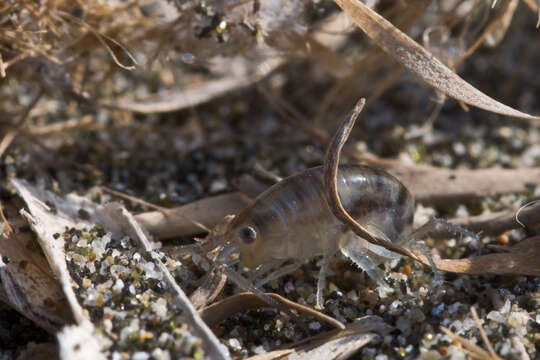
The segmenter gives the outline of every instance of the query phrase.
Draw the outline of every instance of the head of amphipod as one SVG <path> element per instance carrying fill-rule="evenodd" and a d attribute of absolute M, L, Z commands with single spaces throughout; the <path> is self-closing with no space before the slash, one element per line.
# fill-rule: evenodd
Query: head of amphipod
<path fill-rule="evenodd" d="M 263 241 L 261 231 L 250 219 L 248 215 L 249 211 L 245 211 L 240 214 L 230 223 L 225 235 L 228 242 L 235 250 L 239 255 L 241 263 L 245 266 L 252 269 L 265 262 L 266 259 L 265 254 L 260 248 Z"/>

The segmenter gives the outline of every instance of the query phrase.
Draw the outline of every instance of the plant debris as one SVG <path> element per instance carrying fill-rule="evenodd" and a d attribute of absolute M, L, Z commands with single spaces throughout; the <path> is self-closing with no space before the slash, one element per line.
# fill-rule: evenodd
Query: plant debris
<path fill-rule="evenodd" d="M 540 352 L 539 253 L 540 144 L 539 101 L 540 8 L 535 0 L 362 1 L 358 0 L 186 1 L 145 0 L 72 2 L 68 1 L 20 0 L 0 4 L 0 92 L 2 115 L 0 134 L 0 358 L 121 359 L 229 358 L 394 359 L 538 358 Z M 456 235 L 445 223 L 436 227 L 424 240 L 442 279 L 435 288 L 432 268 L 406 256 L 379 265 L 389 289 L 382 289 L 341 257 L 329 261 L 323 311 L 314 311 L 320 258 L 311 259 L 291 274 L 267 282 L 260 291 L 282 300 L 277 309 L 242 291 L 199 250 L 200 237 L 219 228 L 277 180 L 323 163 L 325 151 L 349 110 L 362 97 L 367 103 L 341 154 L 343 163 L 366 163 L 383 168 L 401 180 L 415 198 L 414 228 L 435 217 L 466 228 L 477 236 Z M 249 279 L 253 273 L 235 264 L 235 271 Z M 414 257 L 429 262 L 415 251 Z"/>

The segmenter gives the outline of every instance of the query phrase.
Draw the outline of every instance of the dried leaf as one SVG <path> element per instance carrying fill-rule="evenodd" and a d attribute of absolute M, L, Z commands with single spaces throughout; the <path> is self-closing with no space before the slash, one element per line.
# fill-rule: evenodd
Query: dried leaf
<path fill-rule="evenodd" d="M 244 197 L 239 193 L 231 193 L 207 198 L 176 208 L 170 210 L 175 216 L 169 216 L 165 213 L 158 211 L 147 212 L 136 215 L 135 218 L 141 225 L 155 237 L 161 239 L 174 237 L 181 233 L 186 234 L 197 234 L 201 232 L 200 227 L 194 224 L 194 221 L 203 224 L 207 227 L 211 228 L 223 220 L 226 215 L 234 214 L 243 209 L 247 204 Z"/>
<path fill-rule="evenodd" d="M 64 242 L 62 238 L 55 239 L 55 233 L 60 234 L 64 232 L 66 227 L 71 228 L 77 224 L 71 219 L 76 219 L 78 210 L 84 207 L 85 202 L 78 199 L 71 203 L 62 205 L 52 193 L 46 192 L 30 185 L 26 181 L 13 179 L 11 182 L 26 203 L 30 212 L 29 213 L 22 209 L 21 213 L 27 220 L 31 227 L 38 236 L 38 241 L 43 251 L 56 278 L 59 280 L 72 312 L 76 323 L 81 324 L 88 322 L 83 310 L 76 297 L 71 285 L 71 279 L 65 259 Z M 46 204 L 54 204 L 55 209 Z"/>
<path fill-rule="evenodd" d="M 59 283 L 54 277 L 44 256 L 36 249 L 29 245 L 35 242 L 32 232 L 22 232 L 18 230 L 27 224 L 11 205 L 6 203 L 6 211 L 15 230 L 14 234 L 8 239 L 0 239 L 0 258 L 6 259 L 8 263 L 0 267 L 0 299 L 49 332 L 54 333 L 59 330 L 61 326 L 73 321 L 72 316 Z"/>
<path fill-rule="evenodd" d="M 533 116 L 516 110 L 493 99 L 480 91 L 461 78 L 425 49 L 374 11 L 370 9 L 359 0 L 334 0 L 374 42 L 401 64 L 418 76 L 424 81 L 452 98 L 488 111 L 508 116 L 532 120 L 540 120 L 540 117 Z"/>
<path fill-rule="evenodd" d="M 99 334 L 94 332 L 93 324 L 88 320 L 87 315 L 79 303 L 71 286 L 71 278 L 66 266 L 63 237 L 54 237 L 54 233 L 63 233 L 66 228 L 90 228 L 96 223 L 101 223 L 107 231 L 112 232 L 113 236 L 119 238 L 127 235 L 134 239 L 139 241 L 141 247 L 147 251 L 152 251 L 152 246 L 144 233 L 131 214 L 119 204 L 112 203 L 102 206 L 74 194 L 69 194 L 63 200 L 52 193 L 31 185 L 23 180 L 12 179 L 12 183 L 20 195 L 27 204 L 31 214 L 23 210 L 23 214 L 28 220 L 31 226 L 38 235 L 38 239 L 43 250 L 55 275 L 59 279 L 78 326 L 64 330 L 66 346 L 72 346 L 73 341 L 80 343 L 77 339 L 78 333 L 83 340 L 86 336 L 91 336 L 96 340 L 83 345 L 99 344 L 92 351 L 98 356 L 102 347 Z M 157 268 L 163 273 L 165 282 L 170 286 L 178 305 L 183 311 L 183 315 L 194 334 L 203 340 L 206 352 L 211 359 L 229 359 L 228 355 L 212 332 L 208 329 L 164 265 L 160 260 L 154 262 Z M 76 352 L 72 349 L 63 348 L 59 334 L 59 338 L 61 357 L 67 351 L 66 359 L 74 356 L 85 359 L 86 349 L 82 352 Z M 84 219 L 80 217 L 81 209 L 84 209 Z"/>
<path fill-rule="evenodd" d="M 363 108 L 366 100 L 363 98 L 358 101 L 350 115 L 342 122 L 328 147 L 323 166 L 323 190 L 326 201 L 333 215 L 358 236 L 377 246 L 381 246 L 388 250 L 416 259 L 415 254 L 410 250 L 391 241 L 383 236 L 371 232 L 363 225 L 357 222 L 347 211 L 342 204 L 338 191 L 337 183 L 339 162 L 341 151 L 351 132 L 356 120 Z"/>

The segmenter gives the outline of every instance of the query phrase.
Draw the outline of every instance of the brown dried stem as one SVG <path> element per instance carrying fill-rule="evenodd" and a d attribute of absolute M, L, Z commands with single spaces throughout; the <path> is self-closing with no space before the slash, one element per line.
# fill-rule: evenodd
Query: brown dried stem
<path fill-rule="evenodd" d="M 210 326 L 215 325 L 238 312 L 243 312 L 250 309 L 267 308 L 269 304 L 253 293 L 241 293 L 227 298 L 209 306 L 200 311 L 201 318 Z M 305 315 L 314 317 L 329 324 L 337 329 L 343 330 L 345 328 L 343 324 L 337 320 L 311 308 L 294 302 L 274 293 L 266 293 L 265 295 L 271 298 L 280 304 L 283 308 L 296 311 Z"/>
<path fill-rule="evenodd" d="M 417 259 L 417 256 L 409 250 L 395 244 L 379 237 L 371 233 L 351 217 L 343 206 L 339 197 L 337 186 L 337 174 L 338 170 L 340 153 L 354 125 L 356 119 L 362 110 L 366 100 L 363 97 L 356 105 L 351 115 L 341 124 L 328 148 L 325 161 L 323 166 L 324 176 L 324 186 L 325 196 L 328 203 L 333 214 L 345 224 L 349 226 L 351 230 L 361 237 L 374 244 L 385 248 L 391 251 Z"/>

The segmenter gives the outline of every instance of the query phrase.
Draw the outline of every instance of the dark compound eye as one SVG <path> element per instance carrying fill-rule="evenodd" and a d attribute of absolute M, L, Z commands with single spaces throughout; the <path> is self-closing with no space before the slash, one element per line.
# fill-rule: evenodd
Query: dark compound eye
<path fill-rule="evenodd" d="M 249 226 L 245 227 L 243 227 L 238 230 L 238 234 L 241 240 L 246 244 L 250 244 L 254 242 L 256 240 L 257 234 L 254 228 Z"/>

